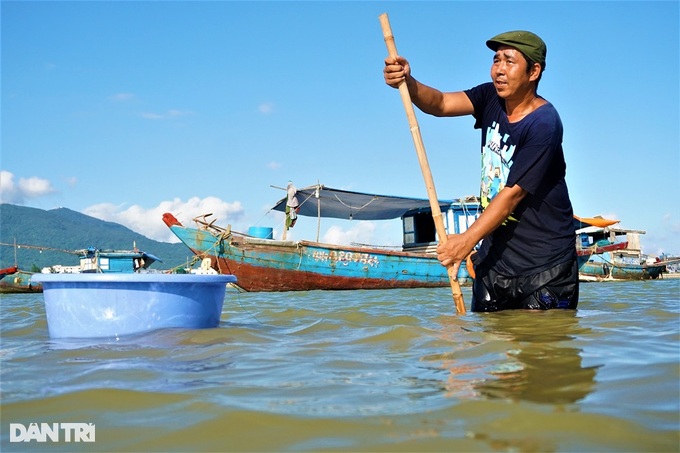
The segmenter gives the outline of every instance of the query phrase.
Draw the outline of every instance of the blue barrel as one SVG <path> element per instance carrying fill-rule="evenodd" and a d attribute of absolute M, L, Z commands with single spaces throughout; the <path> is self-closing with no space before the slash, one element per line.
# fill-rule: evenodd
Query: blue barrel
<path fill-rule="evenodd" d="M 249 228 L 248 235 L 253 237 L 267 239 L 273 239 L 273 228 L 269 227 L 256 227 L 254 226 Z"/>

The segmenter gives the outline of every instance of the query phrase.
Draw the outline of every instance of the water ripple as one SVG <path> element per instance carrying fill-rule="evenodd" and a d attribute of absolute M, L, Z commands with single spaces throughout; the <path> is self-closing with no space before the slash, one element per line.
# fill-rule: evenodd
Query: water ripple
<path fill-rule="evenodd" d="M 168 329 L 109 340 L 52 340 L 48 337 L 41 295 L 3 295 L 0 305 L 0 368 L 3 421 L 24 423 L 77 420 L 96 423 L 98 449 L 137 451 L 219 450 L 252 451 L 384 450 L 537 451 L 678 451 L 680 326 L 679 281 L 583 284 L 579 311 L 513 312 L 456 315 L 448 289 L 282 293 L 228 293 L 219 328 L 202 330 Z M 17 450 L 8 443 L 6 429 L 0 436 L 3 451 Z M 469 302 L 469 288 L 463 292 Z"/>

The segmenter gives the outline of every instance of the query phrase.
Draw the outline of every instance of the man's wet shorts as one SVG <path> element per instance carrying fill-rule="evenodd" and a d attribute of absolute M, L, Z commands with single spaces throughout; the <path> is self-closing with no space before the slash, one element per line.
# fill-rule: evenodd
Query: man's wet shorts
<path fill-rule="evenodd" d="M 476 277 L 473 284 L 473 293 L 471 311 L 476 312 L 486 312 L 510 309 L 539 309 L 544 310 L 557 308 L 570 309 L 576 309 L 578 303 L 579 291 L 578 266 L 576 258 L 575 260 L 562 263 L 533 275 L 518 277 L 507 277 L 499 274 L 492 269 L 486 268 L 483 263 L 475 267 Z"/>

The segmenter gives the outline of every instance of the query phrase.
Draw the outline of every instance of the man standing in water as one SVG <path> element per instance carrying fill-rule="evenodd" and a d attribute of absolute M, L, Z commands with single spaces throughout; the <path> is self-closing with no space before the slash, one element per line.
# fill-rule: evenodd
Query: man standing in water
<path fill-rule="evenodd" d="M 438 260 L 445 266 L 454 265 L 455 270 L 481 240 L 480 250 L 474 255 L 475 273 L 471 310 L 480 312 L 522 308 L 527 309 L 576 308 L 578 303 L 578 267 L 576 258 L 572 208 L 565 179 L 566 167 L 562 146 L 563 130 L 561 120 L 554 106 L 537 94 L 537 87 L 546 66 L 546 45 L 537 35 L 526 31 L 514 31 L 501 34 L 487 41 L 487 46 L 495 52 L 491 69 L 491 81 L 462 92 L 442 92 L 418 81 L 412 76 L 409 62 L 401 56 L 385 58 L 384 78 L 387 85 L 397 88 L 404 80 L 414 104 L 425 113 L 440 117 L 474 115 L 475 127 L 482 130 L 482 169 L 481 198 L 484 211 L 468 230 L 459 235 L 449 235 L 447 241 L 437 247 Z"/>

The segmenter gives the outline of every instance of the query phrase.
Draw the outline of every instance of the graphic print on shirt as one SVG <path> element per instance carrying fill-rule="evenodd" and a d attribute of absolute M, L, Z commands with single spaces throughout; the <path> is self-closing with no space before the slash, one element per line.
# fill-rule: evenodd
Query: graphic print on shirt
<path fill-rule="evenodd" d="M 515 145 L 508 146 L 507 142 L 509 137 L 508 134 L 501 134 L 499 130 L 499 123 L 494 121 L 491 127 L 486 129 L 486 137 L 482 151 L 481 191 L 480 196 L 482 208 L 486 208 L 492 199 L 505 187 L 512 162 L 511 160 L 515 149 Z"/>

